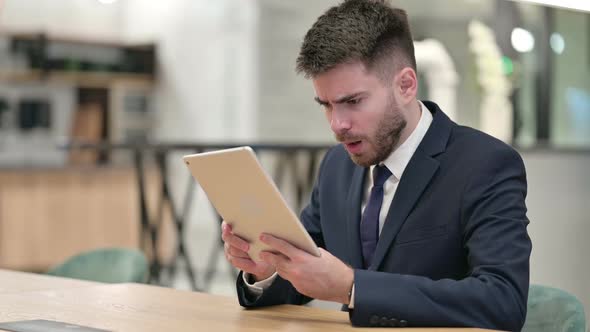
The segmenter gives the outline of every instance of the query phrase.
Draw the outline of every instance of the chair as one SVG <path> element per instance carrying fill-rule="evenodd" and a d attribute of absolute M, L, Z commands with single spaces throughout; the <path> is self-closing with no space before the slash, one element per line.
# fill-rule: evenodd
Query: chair
<path fill-rule="evenodd" d="M 63 263 L 49 270 L 46 274 L 56 276 L 94 281 L 106 283 L 124 283 L 128 282 L 145 283 L 148 275 L 148 263 L 143 253 L 136 249 L 118 248 L 105 248 L 93 250 L 79 254 L 70 258 Z"/>
<path fill-rule="evenodd" d="M 550 287 L 539 285 L 531 285 L 529 291 L 527 316 L 522 332 L 585 332 L 585 315 L 583 306 L 577 298 L 565 291 Z"/>

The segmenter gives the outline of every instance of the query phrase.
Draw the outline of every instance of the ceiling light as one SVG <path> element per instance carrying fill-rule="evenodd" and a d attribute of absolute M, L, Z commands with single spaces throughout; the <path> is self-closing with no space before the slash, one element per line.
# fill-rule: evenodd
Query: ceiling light
<path fill-rule="evenodd" d="M 522 53 L 530 52 L 534 47 L 535 41 L 532 33 L 525 29 L 521 28 L 514 28 L 511 34 L 511 42 L 514 49 L 519 52 Z"/>
<path fill-rule="evenodd" d="M 550 37 L 550 45 L 553 51 L 557 54 L 561 54 L 564 52 L 565 46 L 565 41 L 562 35 L 558 33 L 553 33 Z"/>

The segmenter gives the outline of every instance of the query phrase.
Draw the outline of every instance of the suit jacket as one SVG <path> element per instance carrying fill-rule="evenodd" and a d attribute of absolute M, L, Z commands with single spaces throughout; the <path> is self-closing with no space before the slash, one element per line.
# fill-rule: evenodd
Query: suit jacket
<path fill-rule="evenodd" d="M 479 131 L 453 123 L 433 102 L 423 102 L 434 116 L 431 125 L 403 173 L 380 235 L 372 265 L 367 270 L 363 270 L 359 231 L 361 215 L 361 201 L 367 169 L 354 164 L 343 147 L 339 145 L 329 150 L 323 159 L 310 202 L 301 214 L 301 221 L 317 244 L 354 268 L 355 299 L 354 308 L 348 312 L 352 324 L 358 326 L 466 326 L 519 331 L 525 321 L 529 281 L 529 262 L 531 242 L 526 229 L 528 224 L 525 201 L 527 186 L 524 164 L 516 151 L 502 142 Z M 303 304 L 310 300 L 301 294 L 287 281 L 279 277 L 259 298 L 250 298 L 240 275 L 237 280 L 238 298 L 243 307 L 253 307 L 280 304 Z"/>

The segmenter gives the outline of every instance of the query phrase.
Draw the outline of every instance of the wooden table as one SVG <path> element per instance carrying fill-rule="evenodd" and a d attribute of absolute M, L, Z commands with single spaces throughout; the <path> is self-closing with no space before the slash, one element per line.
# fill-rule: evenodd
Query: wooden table
<path fill-rule="evenodd" d="M 136 284 L 92 285 L 85 287 L 77 287 L 79 282 L 73 282 L 71 289 L 63 289 L 0 294 L 0 322 L 35 319 L 55 320 L 117 331 L 262 331 L 374 331 L 374 329 L 360 329 L 351 327 L 346 313 L 342 312 L 307 307 L 286 305 L 254 310 L 246 310 L 240 307 L 235 298 Z M 414 332 L 427 331 L 432 332 L 457 330 L 459 329 L 413 329 Z M 464 331 L 481 331 L 476 329 L 460 329 Z"/>
<path fill-rule="evenodd" d="M 100 285 L 100 283 L 73 279 L 61 278 L 52 276 L 37 274 L 20 272 L 0 269 L 0 295 L 8 293 L 49 290 L 66 289 L 72 289 Z"/>

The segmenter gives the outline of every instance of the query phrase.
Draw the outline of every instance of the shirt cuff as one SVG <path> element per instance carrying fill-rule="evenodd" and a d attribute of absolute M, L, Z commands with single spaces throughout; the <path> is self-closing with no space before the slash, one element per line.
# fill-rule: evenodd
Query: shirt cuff
<path fill-rule="evenodd" d="M 348 306 L 349 309 L 354 309 L 354 303 L 355 291 L 355 287 L 354 282 L 352 286 L 351 293 L 350 302 Z"/>
<path fill-rule="evenodd" d="M 278 275 L 277 272 L 265 279 L 257 282 L 251 283 L 249 281 L 250 274 L 245 272 L 242 275 L 243 280 L 250 294 L 256 296 L 261 296 L 264 290 L 270 287 Z"/>

